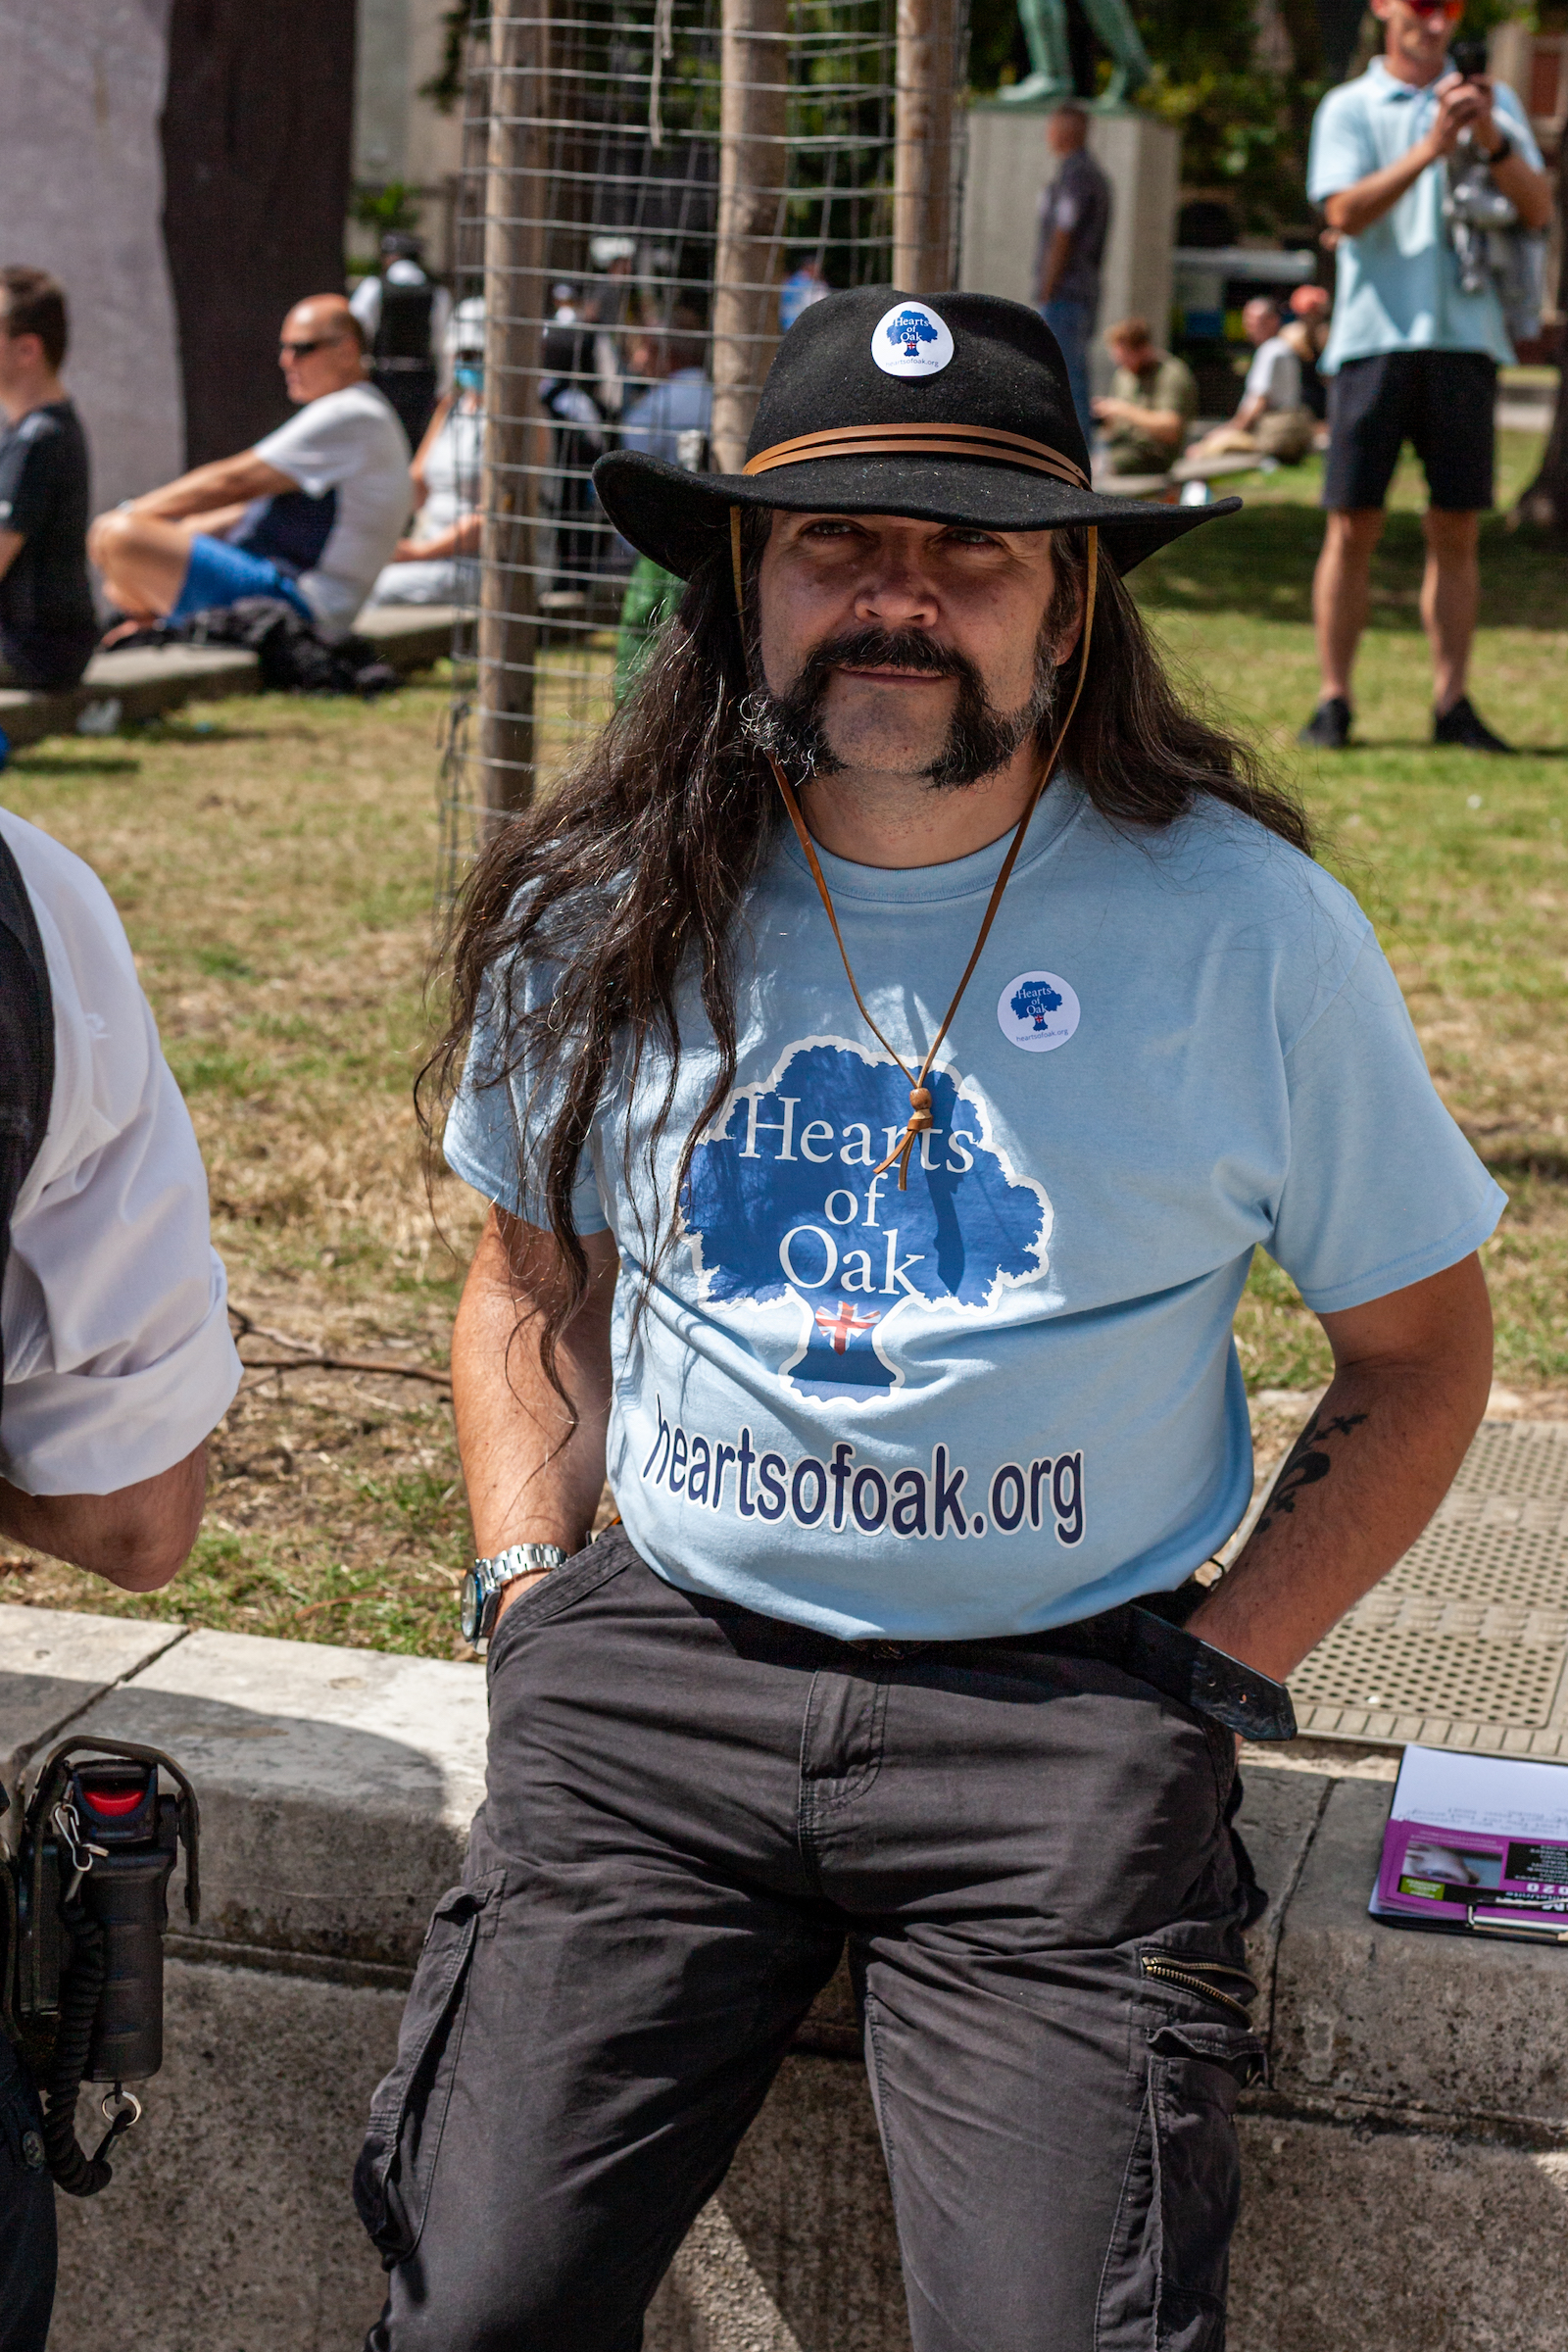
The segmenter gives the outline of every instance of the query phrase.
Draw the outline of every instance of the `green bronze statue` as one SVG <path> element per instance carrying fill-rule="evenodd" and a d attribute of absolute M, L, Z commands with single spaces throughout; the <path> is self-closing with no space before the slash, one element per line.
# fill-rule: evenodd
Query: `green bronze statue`
<path fill-rule="evenodd" d="M 1018 12 L 1028 45 L 1032 70 L 1024 80 L 999 93 L 1005 103 L 1046 108 L 1080 95 L 1075 90 L 1068 34 L 1067 0 L 1017 0 Z M 1151 77 L 1152 65 L 1124 0 L 1080 0 L 1091 29 L 1112 59 L 1112 74 L 1106 88 L 1094 103 L 1100 111 L 1119 106 Z"/>

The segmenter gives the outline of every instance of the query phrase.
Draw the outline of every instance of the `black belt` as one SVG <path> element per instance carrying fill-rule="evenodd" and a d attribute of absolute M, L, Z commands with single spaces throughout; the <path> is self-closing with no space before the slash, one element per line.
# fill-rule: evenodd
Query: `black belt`
<path fill-rule="evenodd" d="M 735 1603 L 694 1596 L 694 1606 L 723 1625 L 738 1647 L 808 1666 L 839 1666 L 854 1659 L 895 1664 L 939 1652 L 956 1656 L 1011 1651 L 1098 1658 L 1122 1669 L 1167 1696 L 1252 1741 L 1281 1741 L 1296 1738 L 1298 1729 L 1289 1689 L 1190 1634 L 1181 1621 L 1206 1597 L 1204 1588 L 1191 1581 L 1174 1593 L 1150 1595 L 1143 1604 L 1124 1604 L 1094 1617 L 1034 1634 L 954 1642 L 877 1637 L 852 1642 L 751 1611 Z"/>
<path fill-rule="evenodd" d="M 1148 1606 L 1130 1604 L 1035 1639 L 1038 1644 L 1080 1655 L 1104 1656 L 1172 1698 L 1253 1741 L 1279 1741 L 1294 1739 L 1298 1731 L 1288 1688 L 1208 1644 L 1177 1623 Z"/>

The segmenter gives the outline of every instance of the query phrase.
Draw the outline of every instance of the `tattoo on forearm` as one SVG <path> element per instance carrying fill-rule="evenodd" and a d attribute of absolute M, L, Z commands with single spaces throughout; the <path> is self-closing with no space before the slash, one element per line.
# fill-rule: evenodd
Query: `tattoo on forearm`
<path fill-rule="evenodd" d="M 1331 1456 L 1324 1448 L 1327 1440 L 1336 1435 L 1344 1436 L 1367 1420 L 1368 1415 L 1362 1412 L 1320 1419 L 1315 1411 L 1288 1455 L 1258 1522 L 1256 1532 L 1265 1533 L 1279 1515 L 1294 1515 L 1298 1493 L 1326 1478 L 1333 1466 Z"/>

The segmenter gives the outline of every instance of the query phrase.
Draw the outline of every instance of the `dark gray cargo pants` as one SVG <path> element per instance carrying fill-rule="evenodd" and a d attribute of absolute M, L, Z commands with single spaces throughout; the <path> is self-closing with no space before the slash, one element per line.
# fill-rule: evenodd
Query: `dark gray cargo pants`
<path fill-rule="evenodd" d="M 915 2352 L 1219 2352 L 1239 2175 L 1232 2107 L 1262 2056 L 1249 2021 L 1240 1929 L 1249 1896 L 1225 1824 L 1236 1773 L 1232 1736 L 1106 1657 L 1065 1653 L 1051 1635 L 1016 1643 L 850 1645 L 676 1592 L 646 1568 L 618 1529 L 511 1606 L 491 1650 L 489 1776 L 462 1885 L 438 1904 L 408 2005 L 397 2066 L 377 2090 L 355 2196 L 391 2272 L 389 2300 L 367 2352 L 637 2352 L 649 2299 L 694 2217 L 718 2184 L 802 2018 L 848 1944 L 865 2011 L 865 2053 L 896 2206 Z"/>

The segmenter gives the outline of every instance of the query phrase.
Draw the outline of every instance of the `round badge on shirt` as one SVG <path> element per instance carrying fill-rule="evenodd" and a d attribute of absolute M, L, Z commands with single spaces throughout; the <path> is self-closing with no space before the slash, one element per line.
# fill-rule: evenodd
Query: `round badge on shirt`
<path fill-rule="evenodd" d="M 923 302 L 910 301 L 895 306 L 878 321 L 871 338 L 871 353 L 879 370 L 901 378 L 924 377 L 945 369 L 955 355 L 952 333 L 940 317 Z"/>
<path fill-rule="evenodd" d="M 1080 1004 L 1074 988 L 1060 976 L 1046 970 L 1022 972 L 1005 985 L 998 1002 L 997 1016 L 1004 1036 L 1024 1052 L 1047 1053 L 1070 1041 L 1080 1021 Z"/>

